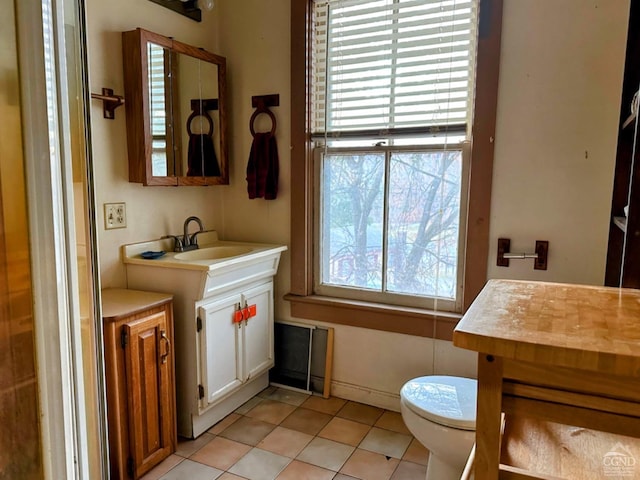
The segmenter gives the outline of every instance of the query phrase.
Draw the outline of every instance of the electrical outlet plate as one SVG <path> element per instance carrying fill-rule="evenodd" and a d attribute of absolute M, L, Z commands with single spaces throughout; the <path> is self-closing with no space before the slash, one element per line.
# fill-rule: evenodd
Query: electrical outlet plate
<path fill-rule="evenodd" d="M 104 203 L 104 215 L 105 229 L 109 229 L 126 228 L 126 208 L 125 203 Z"/>

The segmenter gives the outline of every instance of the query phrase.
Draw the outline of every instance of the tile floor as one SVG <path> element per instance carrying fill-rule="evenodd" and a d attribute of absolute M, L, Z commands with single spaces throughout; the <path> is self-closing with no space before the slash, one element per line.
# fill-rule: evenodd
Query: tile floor
<path fill-rule="evenodd" d="M 326 399 L 270 386 L 236 410 L 195 440 L 179 439 L 177 451 L 145 476 L 142 480 L 243 480 L 421 480 L 425 478 L 428 452 L 407 430 L 399 413 L 333 397 Z"/>

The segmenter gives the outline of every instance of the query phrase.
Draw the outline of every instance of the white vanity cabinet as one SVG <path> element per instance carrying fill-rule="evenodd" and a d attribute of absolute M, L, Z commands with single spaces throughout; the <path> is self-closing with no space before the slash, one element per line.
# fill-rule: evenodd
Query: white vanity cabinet
<path fill-rule="evenodd" d="M 199 331 L 199 382 L 200 411 L 203 412 L 250 380 L 265 372 L 274 365 L 273 330 L 273 283 L 269 281 L 244 290 L 238 291 L 214 301 L 203 302 L 198 309 L 197 327 Z"/>
<path fill-rule="evenodd" d="M 219 241 L 207 232 L 198 236 L 203 240 L 200 249 L 184 253 L 169 252 L 171 244 L 167 239 L 123 246 L 123 260 L 126 267 L 128 288 L 172 294 L 174 298 L 177 432 L 182 437 L 195 438 L 268 386 L 268 370 L 274 364 L 273 341 L 274 304 L 273 278 L 277 271 L 281 253 L 287 249 L 283 246 Z M 157 259 L 143 259 L 141 252 L 163 250 L 168 253 Z"/>

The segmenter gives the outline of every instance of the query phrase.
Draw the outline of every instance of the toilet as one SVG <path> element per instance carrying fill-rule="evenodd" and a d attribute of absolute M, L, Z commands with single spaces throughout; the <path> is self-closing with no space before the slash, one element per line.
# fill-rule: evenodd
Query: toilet
<path fill-rule="evenodd" d="M 425 376 L 412 379 L 404 384 L 400 391 L 401 405 L 401 412 L 404 422 L 411 433 L 430 453 L 426 476 L 426 480 L 459 480 L 475 440 L 476 401 L 477 395 L 477 380 L 450 376 Z"/>

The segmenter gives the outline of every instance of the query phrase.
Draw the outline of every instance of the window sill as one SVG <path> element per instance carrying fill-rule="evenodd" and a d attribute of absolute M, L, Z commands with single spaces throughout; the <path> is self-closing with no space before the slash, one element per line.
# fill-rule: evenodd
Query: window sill
<path fill-rule="evenodd" d="M 433 311 L 415 308 L 397 306 L 314 295 L 302 296 L 289 293 L 283 298 L 291 303 L 291 315 L 295 317 L 357 327 L 452 341 L 453 331 L 462 315 L 454 313 Z"/>

